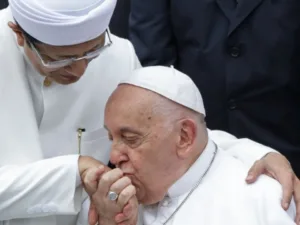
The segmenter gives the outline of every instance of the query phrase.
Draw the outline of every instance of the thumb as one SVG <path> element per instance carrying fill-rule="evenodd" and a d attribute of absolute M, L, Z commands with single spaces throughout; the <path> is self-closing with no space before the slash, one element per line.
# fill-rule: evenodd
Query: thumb
<path fill-rule="evenodd" d="M 97 167 L 88 169 L 84 174 L 83 182 L 84 186 L 84 187 L 86 191 L 90 196 L 96 192 L 98 185 L 99 180 L 104 171 L 104 167 L 102 166 L 101 165 L 98 169 Z"/>
<path fill-rule="evenodd" d="M 264 167 L 263 161 L 261 160 L 257 161 L 253 164 L 253 165 L 248 172 L 247 179 L 246 177 L 246 182 L 249 184 L 254 183 L 260 175 L 264 173 L 265 168 Z"/>
<path fill-rule="evenodd" d="M 89 225 L 96 225 L 98 221 L 98 214 L 95 206 L 92 202 L 90 205 L 88 216 Z"/>

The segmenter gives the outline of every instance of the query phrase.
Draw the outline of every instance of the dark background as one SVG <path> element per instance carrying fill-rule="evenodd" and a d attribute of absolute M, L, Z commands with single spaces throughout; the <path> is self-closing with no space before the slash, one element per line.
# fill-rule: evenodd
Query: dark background
<path fill-rule="evenodd" d="M 0 0 L 0 9 L 6 8 L 8 4 L 8 0 Z"/>
<path fill-rule="evenodd" d="M 130 0 L 118 0 L 117 3 L 116 10 L 115 8 L 114 14 L 111 20 L 110 28 L 112 33 L 120 37 L 127 38 L 128 40 L 128 32 L 130 8 Z"/>

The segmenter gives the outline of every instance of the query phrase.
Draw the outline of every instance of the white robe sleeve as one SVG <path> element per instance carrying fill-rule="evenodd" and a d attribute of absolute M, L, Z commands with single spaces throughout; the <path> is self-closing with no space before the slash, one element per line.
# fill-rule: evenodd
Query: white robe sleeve
<path fill-rule="evenodd" d="M 2 221 L 25 218 L 40 217 L 52 215 L 77 214 L 80 210 L 81 206 L 82 188 L 76 186 L 76 179 L 78 168 L 78 156 L 71 155 L 53 158 L 21 166 L 4 166 L 0 167 L 0 220 Z"/>
<path fill-rule="evenodd" d="M 278 152 L 273 149 L 258 143 L 246 138 L 238 139 L 234 136 L 230 134 L 223 131 L 216 130 L 210 131 L 212 130 L 208 130 L 209 132 L 209 137 L 222 149 L 228 152 L 229 154 L 243 162 L 246 165 L 250 167 L 253 165 L 255 161 L 260 159 L 267 154 L 271 152 Z"/>
<path fill-rule="evenodd" d="M 83 202 L 81 210 L 78 217 L 76 225 L 89 225 L 88 220 L 88 215 L 90 204 L 90 199 L 88 198 Z"/>

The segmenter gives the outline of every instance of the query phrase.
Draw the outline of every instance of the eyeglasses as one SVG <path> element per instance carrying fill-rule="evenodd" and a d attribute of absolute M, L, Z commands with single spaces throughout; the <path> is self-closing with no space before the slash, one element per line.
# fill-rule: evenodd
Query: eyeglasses
<path fill-rule="evenodd" d="M 75 62 L 78 61 L 85 59 L 89 60 L 93 59 L 97 57 L 106 49 L 112 45 L 112 42 L 108 31 L 106 29 L 106 33 L 108 38 L 108 42 L 106 45 L 102 46 L 91 52 L 86 53 L 85 56 L 76 58 L 71 58 L 60 60 L 45 62 L 45 61 L 39 52 L 33 44 L 28 40 L 27 41 L 29 44 L 30 48 L 34 51 L 36 55 L 39 59 L 41 63 L 45 68 L 53 70 L 62 68 L 66 66 L 70 65 Z"/>

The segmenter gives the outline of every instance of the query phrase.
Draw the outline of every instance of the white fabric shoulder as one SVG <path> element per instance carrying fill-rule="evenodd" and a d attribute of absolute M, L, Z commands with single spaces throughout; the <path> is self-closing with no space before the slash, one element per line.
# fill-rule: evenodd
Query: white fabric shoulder
<path fill-rule="evenodd" d="M 237 158 L 244 163 L 249 166 L 252 166 L 255 161 L 260 159 L 270 152 L 274 152 L 278 153 L 278 152 L 271 148 L 258 143 L 246 138 L 239 139 L 232 135 L 226 132 L 218 130 L 208 130 L 209 134 L 209 136 L 220 148 L 226 151 L 231 155 L 236 158 Z"/>
<path fill-rule="evenodd" d="M 261 213 L 262 217 L 261 215 L 262 224 L 283 225 L 281 224 L 290 225 L 295 225 L 294 221 L 296 214 L 296 207 L 293 199 L 288 210 L 286 211 L 282 208 L 281 204 L 282 194 L 282 188 L 280 184 L 275 180 L 263 174 L 254 185 L 248 185 L 246 188 L 248 197 L 252 199 L 252 202 L 256 202 L 257 208 Z"/>

